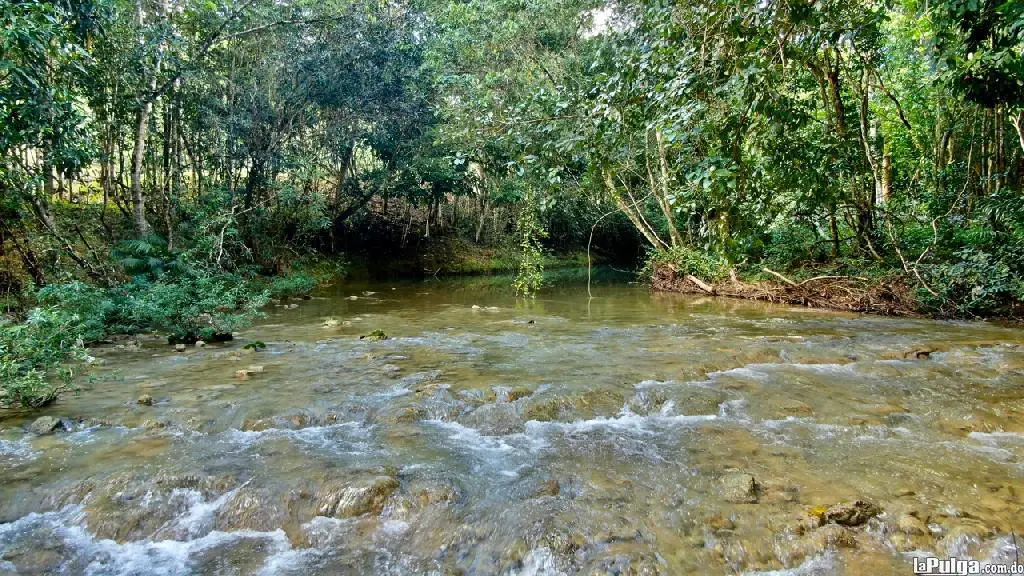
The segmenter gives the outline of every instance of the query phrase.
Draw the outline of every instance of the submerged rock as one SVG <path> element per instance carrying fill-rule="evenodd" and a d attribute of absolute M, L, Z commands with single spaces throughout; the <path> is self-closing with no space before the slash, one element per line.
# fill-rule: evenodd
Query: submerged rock
<path fill-rule="evenodd" d="M 288 517 L 287 504 L 281 496 L 266 488 L 246 486 L 242 486 L 235 491 L 220 509 L 216 511 L 215 527 L 220 530 L 231 531 L 244 530 L 267 531 L 273 530 L 283 525 Z"/>
<path fill-rule="evenodd" d="M 526 387 L 519 386 L 514 388 L 507 393 L 506 398 L 508 402 L 514 402 L 522 398 L 530 396 L 534 392 Z"/>
<path fill-rule="evenodd" d="M 379 514 L 388 498 L 399 486 L 398 480 L 391 476 L 377 476 L 361 482 L 353 483 L 342 480 L 329 481 L 322 485 L 315 495 L 316 513 L 319 515 L 340 518 L 359 516 L 368 513 Z"/>
<path fill-rule="evenodd" d="M 235 371 L 235 377 L 244 380 L 250 376 L 256 374 L 264 372 L 264 367 L 260 365 L 250 365 L 248 368 Z"/>
<path fill-rule="evenodd" d="M 949 527 L 947 532 L 936 544 L 936 550 L 941 557 L 962 557 L 970 555 L 971 548 L 979 544 L 993 533 L 990 529 L 978 522 L 965 521 Z"/>
<path fill-rule="evenodd" d="M 715 514 L 705 519 L 705 525 L 713 531 L 716 532 L 732 531 L 735 527 L 735 523 L 731 519 L 719 514 Z"/>
<path fill-rule="evenodd" d="M 61 419 L 51 416 L 43 416 L 38 418 L 29 426 L 29 430 L 36 435 L 45 435 L 53 433 L 63 426 Z"/>
<path fill-rule="evenodd" d="M 535 492 L 534 495 L 538 497 L 549 496 L 558 496 L 561 492 L 561 486 L 557 479 L 551 478 L 542 483 Z"/>
<path fill-rule="evenodd" d="M 391 424 L 407 423 L 427 419 L 427 411 L 419 407 L 406 406 L 401 408 L 396 411 L 391 411 L 381 419 L 386 423 Z"/>
<path fill-rule="evenodd" d="M 923 535 L 930 532 L 925 521 L 919 518 L 915 512 L 911 512 L 906 514 L 901 515 L 897 521 L 897 529 L 904 534 L 913 535 Z"/>
<path fill-rule="evenodd" d="M 725 475 L 721 481 L 720 491 L 723 498 L 727 501 L 733 503 L 757 503 L 758 499 L 759 487 L 754 477 L 748 473 L 740 472 L 733 472 Z"/>
<path fill-rule="evenodd" d="M 368 334 L 360 336 L 360 340 L 375 341 L 381 341 L 388 340 L 389 336 L 381 329 L 376 329 Z"/>
<path fill-rule="evenodd" d="M 816 555 L 830 548 L 855 548 L 857 544 L 854 532 L 848 528 L 835 524 L 827 524 L 808 533 L 801 539 L 799 546 L 802 552 L 808 556 Z"/>
<path fill-rule="evenodd" d="M 537 399 L 533 397 L 523 410 L 522 415 L 523 420 L 549 421 L 591 419 L 597 417 L 611 417 L 617 414 L 625 403 L 625 396 L 617 390 L 595 389 L 563 396 L 556 396 Z"/>
<path fill-rule="evenodd" d="M 460 419 L 461 423 L 477 430 L 482 434 L 492 436 L 501 436 L 524 431 L 524 423 L 517 413 L 515 405 L 508 403 L 500 403 L 498 404 L 484 404 L 466 416 Z"/>

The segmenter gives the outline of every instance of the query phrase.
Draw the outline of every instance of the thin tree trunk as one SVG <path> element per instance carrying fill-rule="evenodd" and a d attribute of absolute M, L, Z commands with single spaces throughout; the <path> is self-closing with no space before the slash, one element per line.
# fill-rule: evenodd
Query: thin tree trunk
<path fill-rule="evenodd" d="M 622 197 L 615 185 L 611 172 L 607 170 L 603 170 L 604 181 L 609 193 L 612 197 L 622 212 L 627 216 L 634 226 L 645 238 L 650 244 L 656 248 L 667 247 L 667 245 L 650 230 Z"/>
<path fill-rule="evenodd" d="M 148 235 L 151 231 L 151 227 L 146 217 L 145 198 L 142 187 L 142 174 L 149 117 L 152 109 L 152 103 L 146 103 L 138 111 L 133 155 L 131 169 L 131 189 L 133 208 L 133 218 L 136 231 L 139 237 Z"/>
<path fill-rule="evenodd" d="M 661 181 L 661 187 L 660 202 L 665 215 L 672 245 L 677 246 L 684 244 L 682 238 L 676 226 L 674 217 L 668 197 L 669 193 L 669 180 L 670 180 L 666 149 L 664 142 L 664 135 L 659 131 L 655 131 L 655 137 L 658 151 Z"/>
<path fill-rule="evenodd" d="M 1022 152 L 1024 152 L 1024 108 L 1017 115 L 1011 118 L 1011 121 L 1017 133 Z"/>

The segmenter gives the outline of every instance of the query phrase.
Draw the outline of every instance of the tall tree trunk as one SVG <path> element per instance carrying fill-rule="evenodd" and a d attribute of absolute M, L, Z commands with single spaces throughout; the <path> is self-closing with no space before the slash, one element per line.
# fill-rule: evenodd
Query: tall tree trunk
<path fill-rule="evenodd" d="M 669 192 L 669 185 L 670 175 L 668 166 L 666 148 L 664 142 L 664 136 L 660 131 L 656 131 L 655 136 L 659 160 L 661 192 L 659 197 L 661 205 L 665 215 L 671 242 L 673 246 L 678 246 L 683 244 L 682 238 L 676 226 L 672 208 L 668 198 Z"/>
<path fill-rule="evenodd" d="M 1020 110 L 1016 116 L 1011 117 L 1011 121 L 1017 133 L 1022 152 L 1024 152 L 1024 109 Z"/>
<path fill-rule="evenodd" d="M 609 193 L 620 209 L 633 224 L 635 228 L 639 231 L 652 246 L 656 248 L 666 248 L 668 247 L 646 224 L 638 214 L 634 207 L 631 207 L 623 198 L 621 194 L 617 189 L 614 182 L 613 176 L 609 170 L 606 169 L 602 171 L 605 184 Z"/>
<path fill-rule="evenodd" d="M 145 197 L 142 187 L 142 175 L 149 118 L 152 108 L 152 102 L 147 102 L 137 111 L 135 139 L 131 170 L 131 189 L 133 208 L 133 219 L 136 232 L 140 237 L 150 234 L 151 227 L 146 217 Z"/>

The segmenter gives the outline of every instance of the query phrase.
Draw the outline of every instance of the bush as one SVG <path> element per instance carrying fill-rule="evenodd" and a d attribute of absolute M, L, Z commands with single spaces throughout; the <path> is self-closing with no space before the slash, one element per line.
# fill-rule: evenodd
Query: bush
<path fill-rule="evenodd" d="M 920 295 L 921 301 L 938 313 L 945 315 L 969 315 L 980 316 L 1002 313 L 1012 314 L 1024 301 L 1024 283 L 1005 261 L 998 259 L 989 253 L 975 248 L 965 248 L 955 253 L 956 260 L 950 263 L 937 264 L 930 267 L 927 273 L 928 284 L 937 294 L 936 296 L 921 288 Z"/>
<path fill-rule="evenodd" d="M 290 274 L 287 276 L 274 278 L 269 285 L 269 294 L 272 298 L 283 299 L 305 296 L 311 293 L 314 288 L 319 284 L 321 280 L 309 274 L 300 272 Z"/>
<path fill-rule="evenodd" d="M 651 252 L 641 272 L 643 278 L 650 279 L 657 265 L 670 265 L 679 273 L 692 275 L 707 281 L 714 281 L 728 276 L 729 264 L 727 260 L 718 255 L 701 251 L 687 246 L 679 246 L 668 249 Z"/>
<path fill-rule="evenodd" d="M 256 290 L 245 278 L 229 273 L 192 272 L 182 277 L 161 279 L 154 281 L 138 278 L 123 287 L 125 312 L 135 330 L 160 332 L 167 335 L 170 343 L 185 342 L 190 343 L 200 339 L 210 340 L 230 333 L 247 325 L 261 314 L 259 309 L 269 301 L 269 292 Z"/>
<path fill-rule="evenodd" d="M 54 308 L 35 308 L 30 311 L 26 322 L 11 326 L 0 326 L 0 408 L 37 408 L 53 402 L 62 393 L 72 388 L 73 370 L 66 364 L 71 360 L 84 359 L 86 355 L 81 340 L 83 329 L 81 321 L 77 314 L 61 311 Z"/>
<path fill-rule="evenodd" d="M 49 285 L 39 290 L 36 296 L 38 304 L 43 307 L 59 311 L 63 314 L 77 317 L 79 337 L 86 342 L 93 342 L 101 340 L 111 332 L 110 325 L 117 323 L 120 310 L 119 304 L 109 291 L 76 281 L 71 283 Z"/>

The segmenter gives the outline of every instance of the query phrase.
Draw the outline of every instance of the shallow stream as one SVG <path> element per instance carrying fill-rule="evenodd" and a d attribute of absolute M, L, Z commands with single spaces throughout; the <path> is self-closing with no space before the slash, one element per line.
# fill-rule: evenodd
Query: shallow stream
<path fill-rule="evenodd" d="M 103 361 L 84 390 L 41 413 L 62 418 L 66 429 L 38 437 L 27 429 L 37 415 L 0 421 L 0 574 L 503 574 L 908 574 L 913 555 L 952 555 L 999 563 L 1013 559 L 1024 515 L 1024 330 L 996 325 L 850 315 L 748 302 L 650 293 L 646 287 L 615 282 L 587 287 L 571 281 L 547 290 L 534 300 L 515 299 L 506 279 L 469 279 L 368 285 L 338 284 L 293 307 L 270 306 L 265 319 L 230 342 L 178 351 L 152 338 L 93 351 Z M 878 507 L 868 518 L 819 527 L 826 508 L 860 500 Z M 359 339 L 379 328 L 388 340 Z M 260 352 L 243 347 L 258 340 L 267 344 Z"/>

